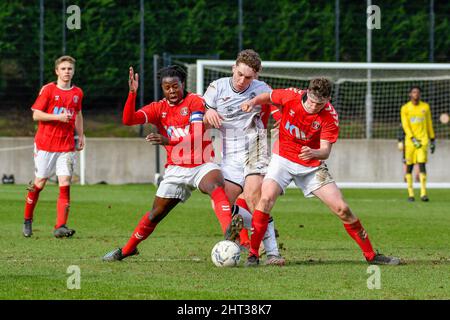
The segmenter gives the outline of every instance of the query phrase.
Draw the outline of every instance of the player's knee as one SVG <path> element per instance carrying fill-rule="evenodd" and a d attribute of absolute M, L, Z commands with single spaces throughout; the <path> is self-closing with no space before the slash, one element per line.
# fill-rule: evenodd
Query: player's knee
<path fill-rule="evenodd" d="M 154 208 L 154 209 L 150 211 L 147 215 L 147 216 L 150 221 L 151 222 L 156 223 L 160 221 L 161 221 L 164 216 L 164 211 L 158 208 Z"/>
<path fill-rule="evenodd" d="M 424 163 L 419 163 L 419 171 L 422 173 L 426 173 L 426 164 Z"/>
<path fill-rule="evenodd" d="M 260 200 L 260 199 L 259 195 L 251 194 L 252 195 L 248 195 L 245 199 L 248 205 L 249 203 L 253 208 L 256 207 L 256 206 Z"/>
<path fill-rule="evenodd" d="M 407 165 L 406 173 L 411 174 L 413 170 L 414 165 L 412 163 L 411 165 Z"/>
<path fill-rule="evenodd" d="M 335 210 L 336 213 L 341 220 L 347 221 L 352 219 L 353 215 L 348 205 L 344 202 L 338 204 Z"/>
<path fill-rule="evenodd" d="M 39 189 L 43 189 L 45 186 L 47 179 L 45 178 L 35 178 L 34 182 L 34 186 L 35 184 Z M 31 186 L 31 183 L 30 184 Z"/>
<path fill-rule="evenodd" d="M 225 189 L 225 185 L 223 181 L 217 180 L 212 180 L 214 181 L 209 181 L 205 183 L 201 183 L 199 186 L 200 191 L 201 191 L 204 193 L 211 195 L 216 189 L 221 188 Z"/>
<path fill-rule="evenodd" d="M 276 200 L 272 197 L 266 195 L 262 195 L 258 203 L 258 208 L 264 212 L 271 212 L 269 211 L 273 208 L 275 201 Z"/>

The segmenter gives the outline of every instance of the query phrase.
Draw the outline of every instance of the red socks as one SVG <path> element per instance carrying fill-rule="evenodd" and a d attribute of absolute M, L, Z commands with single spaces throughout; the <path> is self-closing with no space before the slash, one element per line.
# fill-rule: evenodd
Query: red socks
<path fill-rule="evenodd" d="M 240 243 L 241 245 L 246 247 L 250 247 L 250 240 L 249 236 L 248 231 L 246 228 L 242 228 L 239 235 L 240 239 Z M 249 208 L 244 198 L 238 198 L 234 204 L 250 212 Z"/>
<path fill-rule="evenodd" d="M 359 220 L 357 220 L 357 221 L 351 224 L 344 224 L 344 226 L 347 232 L 357 243 L 363 252 L 364 255 L 367 261 L 368 261 L 372 260 L 375 256 L 376 254 L 373 249 L 371 243 L 365 230 L 362 226 Z"/>
<path fill-rule="evenodd" d="M 231 207 L 228 199 L 223 188 L 218 186 L 211 194 L 211 198 L 214 203 L 214 210 L 217 217 L 221 226 L 223 234 L 225 234 L 226 230 L 232 219 L 231 212 Z"/>
<path fill-rule="evenodd" d="M 67 222 L 69 212 L 70 204 L 70 186 L 60 186 L 59 189 L 59 196 L 57 202 L 57 217 L 56 222 L 55 229 L 60 227 L 61 225 L 65 225 Z"/>
<path fill-rule="evenodd" d="M 252 221 L 252 230 L 251 243 L 250 254 L 259 257 L 259 248 L 268 226 L 270 215 L 259 210 L 255 210 L 253 214 Z"/>
<path fill-rule="evenodd" d="M 127 243 L 122 249 L 122 253 L 125 257 L 130 254 L 134 251 L 138 244 L 147 238 L 153 232 L 155 228 L 158 223 L 151 222 L 149 218 L 149 212 L 147 212 L 141 219 L 133 233 L 133 234 Z"/>
<path fill-rule="evenodd" d="M 33 218 L 34 209 L 37 203 L 39 197 L 39 193 L 43 190 L 33 184 L 27 195 L 24 213 L 24 219 L 28 220 Z"/>

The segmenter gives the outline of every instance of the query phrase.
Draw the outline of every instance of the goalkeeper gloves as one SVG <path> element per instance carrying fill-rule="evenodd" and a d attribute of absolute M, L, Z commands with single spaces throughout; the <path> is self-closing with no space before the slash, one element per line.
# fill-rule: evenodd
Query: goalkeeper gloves
<path fill-rule="evenodd" d="M 419 148 L 422 146 L 420 140 L 417 139 L 413 137 L 412 139 L 411 137 L 414 147 L 418 149 Z"/>
<path fill-rule="evenodd" d="M 398 142 L 397 146 L 399 151 L 403 151 L 404 147 L 403 141 L 398 141 Z"/>
<path fill-rule="evenodd" d="M 436 148 L 435 139 L 431 139 L 430 148 L 432 154 L 434 153 Z"/>

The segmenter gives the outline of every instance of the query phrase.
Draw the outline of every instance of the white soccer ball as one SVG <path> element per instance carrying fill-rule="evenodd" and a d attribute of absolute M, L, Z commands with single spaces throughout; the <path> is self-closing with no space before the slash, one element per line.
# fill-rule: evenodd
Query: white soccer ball
<path fill-rule="evenodd" d="M 218 267 L 233 267 L 238 265 L 240 261 L 240 248 L 238 244 L 234 242 L 227 240 L 222 240 L 215 245 L 212 250 L 211 254 L 211 258 L 214 264 Z"/>

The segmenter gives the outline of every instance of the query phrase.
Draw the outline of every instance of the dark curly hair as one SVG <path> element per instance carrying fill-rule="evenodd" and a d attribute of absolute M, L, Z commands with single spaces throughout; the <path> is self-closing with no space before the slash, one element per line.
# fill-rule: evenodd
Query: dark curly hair
<path fill-rule="evenodd" d="M 320 98 L 329 98 L 331 95 L 332 88 L 332 84 L 330 80 L 326 78 L 315 78 L 310 81 L 308 89 L 315 95 Z"/>
<path fill-rule="evenodd" d="M 185 83 L 187 75 L 185 71 L 181 66 L 177 65 L 170 65 L 159 70 L 158 74 L 161 85 L 162 83 L 162 79 L 168 77 L 178 77 L 182 83 Z"/>

